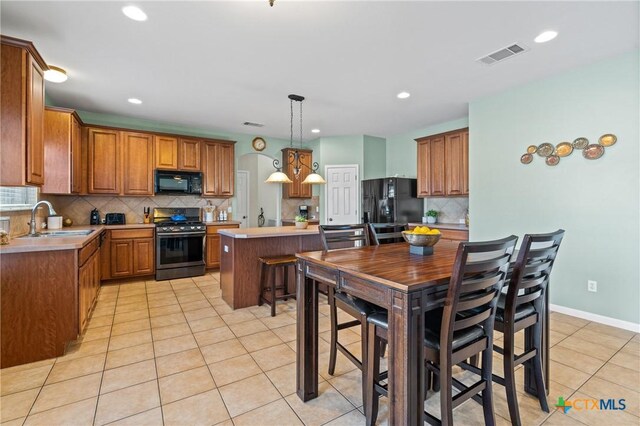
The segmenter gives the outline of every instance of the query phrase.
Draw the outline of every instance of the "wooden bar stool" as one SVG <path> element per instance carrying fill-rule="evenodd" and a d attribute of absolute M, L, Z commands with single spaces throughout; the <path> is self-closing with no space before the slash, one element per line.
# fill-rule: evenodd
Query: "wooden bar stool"
<path fill-rule="evenodd" d="M 292 293 L 288 293 L 289 289 L 289 268 L 293 267 L 295 273 L 296 257 L 291 255 L 282 255 L 284 256 L 262 257 L 259 258 L 261 265 L 261 272 L 260 295 L 258 305 L 260 306 L 265 302 L 271 305 L 271 317 L 276 316 L 276 301 L 291 298 L 296 299 L 295 291 Z M 282 285 L 278 286 L 276 280 L 276 272 L 279 268 L 282 271 L 283 279 Z M 282 293 L 279 297 L 276 292 L 282 289 Z M 266 292 L 270 293 L 270 298 L 265 297 Z"/>

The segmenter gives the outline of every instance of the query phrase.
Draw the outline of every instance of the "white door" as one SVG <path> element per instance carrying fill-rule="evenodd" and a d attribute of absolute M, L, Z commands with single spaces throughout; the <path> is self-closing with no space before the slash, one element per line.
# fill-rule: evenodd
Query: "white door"
<path fill-rule="evenodd" d="M 240 228 L 245 228 L 248 226 L 249 192 L 249 171 L 237 171 L 236 188 L 237 192 L 236 197 L 236 210 L 234 216 L 234 220 L 241 221 Z"/>
<path fill-rule="evenodd" d="M 325 189 L 326 210 L 325 221 L 327 225 L 355 224 L 361 222 L 359 214 L 358 175 L 358 165 L 340 165 L 338 166 L 325 166 L 325 174 L 327 182 Z"/>

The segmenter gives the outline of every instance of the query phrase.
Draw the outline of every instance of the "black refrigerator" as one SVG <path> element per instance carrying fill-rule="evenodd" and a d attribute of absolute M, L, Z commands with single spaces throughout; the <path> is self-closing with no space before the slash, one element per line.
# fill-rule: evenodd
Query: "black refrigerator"
<path fill-rule="evenodd" d="M 423 215 L 423 200 L 417 197 L 417 180 L 409 178 L 392 178 L 374 179 L 362 180 L 362 201 L 363 223 L 399 223 L 420 222 Z"/>

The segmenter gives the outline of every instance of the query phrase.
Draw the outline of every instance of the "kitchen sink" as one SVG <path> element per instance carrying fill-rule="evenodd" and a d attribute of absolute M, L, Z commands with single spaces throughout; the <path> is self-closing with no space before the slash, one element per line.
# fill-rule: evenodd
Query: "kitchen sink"
<path fill-rule="evenodd" d="M 85 236 L 91 234 L 96 230 L 56 230 L 54 231 L 42 231 L 33 235 L 26 235 L 18 238 L 33 238 L 54 237 L 70 237 Z"/>

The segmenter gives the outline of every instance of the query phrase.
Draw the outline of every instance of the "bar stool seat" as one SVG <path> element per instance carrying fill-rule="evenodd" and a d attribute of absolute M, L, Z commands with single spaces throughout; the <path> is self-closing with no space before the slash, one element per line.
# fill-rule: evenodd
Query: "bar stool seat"
<path fill-rule="evenodd" d="M 276 316 L 276 301 L 291 298 L 296 299 L 295 291 L 289 294 L 289 268 L 294 268 L 295 272 L 296 257 L 292 255 L 279 255 L 281 256 L 260 257 L 261 267 L 260 294 L 258 304 L 260 307 L 265 302 L 269 304 L 271 308 L 271 316 Z M 280 286 L 276 280 L 276 272 L 279 268 L 282 272 L 283 279 Z M 279 290 L 283 293 L 280 295 L 276 295 Z M 266 297 L 265 293 L 269 293 L 269 297 Z"/>

